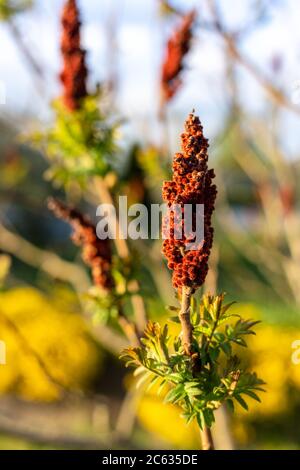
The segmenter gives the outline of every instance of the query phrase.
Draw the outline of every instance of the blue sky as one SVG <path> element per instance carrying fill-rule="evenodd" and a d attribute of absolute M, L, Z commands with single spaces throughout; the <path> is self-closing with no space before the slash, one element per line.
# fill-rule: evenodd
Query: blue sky
<path fill-rule="evenodd" d="M 117 44 L 119 49 L 118 70 L 120 78 L 120 87 L 118 99 L 122 114 L 133 122 L 136 134 L 153 127 L 157 105 L 159 68 L 162 56 L 162 46 L 174 23 L 167 23 L 158 16 L 157 0 L 79 0 L 83 22 L 83 41 L 88 53 L 89 68 L 92 72 L 90 80 L 92 86 L 97 81 L 105 80 L 109 58 L 107 52 L 108 46 L 105 26 L 110 15 L 116 14 L 118 26 Z M 19 16 L 18 23 L 27 44 L 32 46 L 35 55 L 47 72 L 47 87 L 41 96 L 36 92 L 36 88 L 20 54 L 16 48 L 5 25 L 0 25 L 1 35 L 0 78 L 5 83 L 7 91 L 7 109 L 31 114 L 38 120 L 48 119 L 47 103 L 60 92 L 57 77 L 60 67 L 59 42 L 59 16 L 64 0 L 37 0 L 35 8 L 25 15 Z M 170 107 L 170 121 L 175 130 L 182 115 L 194 108 L 200 113 L 210 137 L 221 127 L 227 100 L 223 77 L 225 72 L 221 41 L 208 33 L 198 30 L 192 49 L 187 61 L 188 69 L 185 74 L 184 86 Z M 283 60 L 283 68 L 276 78 L 277 85 L 284 89 L 287 95 L 291 96 L 294 82 L 300 79 L 300 4 L 298 0 L 274 0 L 269 21 L 252 33 L 242 45 L 244 51 L 266 74 L 270 74 L 270 63 L 274 55 L 280 55 Z M 228 27 L 244 25 L 253 16 L 255 0 L 218 0 Z M 261 89 L 249 75 L 240 71 L 240 95 L 247 109 L 254 114 L 263 111 L 265 104 L 265 96 Z M 298 135 L 299 122 L 289 113 L 284 113 L 284 126 L 291 134 L 288 151 L 292 154 L 299 150 L 299 145 L 293 135 Z M 207 14 L 204 0 L 178 0 L 174 2 L 186 11 L 196 5 L 203 16 Z"/>

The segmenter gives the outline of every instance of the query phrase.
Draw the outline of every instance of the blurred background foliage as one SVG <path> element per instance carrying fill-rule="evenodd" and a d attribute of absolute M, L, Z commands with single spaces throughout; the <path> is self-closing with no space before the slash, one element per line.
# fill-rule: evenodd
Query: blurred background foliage
<path fill-rule="evenodd" d="M 143 120 L 138 113 L 131 122 L 124 108 L 118 107 L 118 93 L 126 79 L 126 67 L 116 76 L 113 72 L 122 60 L 122 49 L 112 43 L 106 52 L 108 64 L 101 99 L 102 109 L 113 110 L 118 121 L 108 121 L 104 152 L 108 155 L 105 168 L 98 168 L 116 194 L 128 195 L 130 202 L 157 203 L 161 202 L 161 182 L 169 176 L 172 151 L 178 148 L 178 137 L 186 114 L 196 104 L 205 129 L 206 102 L 192 72 L 195 63 L 201 63 L 201 73 L 206 74 L 205 55 L 199 56 L 198 42 L 206 41 L 209 45 L 218 38 L 212 55 L 215 62 L 221 57 L 224 68 L 219 78 L 226 101 L 220 113 L 216 102 L 213 115 L 218 114 L 218 126 L 211 131 L 211 160 L 216 171 L 219 194 L 215 218 L 216 240 L 205 290 L 212 292 L 225 291 L 238 303 L 234 308 L 245 317 L 261 320 L 256 336 L 250 339 L 246 360 L 267 383 L 262 405 L 252 401 L 249 413 L 238 407 L 236 416 L 220 416 L 215 434 L 220 447 L 259 448 L 300 448 L 300 366 L 292 363 L 292 343 L 300 337 L 300 228 L 298 179 L 300 175 L 299 147 L 292 156 L 283 139 L 286 128 L 283 123 L 299 118 L 299 109 L 287 96 L 280 74 L 284 57 L 276 59 L 270 38 L 268 54 L 274 59 L 271 73 L 269 65 L 256 66 L 244 56 L 243 38 L 267 28 L 272 39 L 276 33 L 275 11 L 289 12 L 291 2 L 267 1 L 248 1 L 246 20 L 232 26 L 225 13 L 220 19 L 229 31 L 210 31 L 214 17 L 204 1 L 194 33 L 192 61 L 188 59 L 178 103 L 171 103 L 163 116 L 158 116 L 159 96 L 153 112 Z M 144 395 L 135 392 L 133 383 L 116 359 L 124 344 L 122 335 L 111 336 L 110 325 L 103 325 L 86 311 L 86 293 L 90 285 L 90 277 L 77 249 L 69 242 L 69 228 L 47 212 L 45 201 L 49 195 L 62 196 L 94 217 L 95 197 L 88 184 L 84 191 L 78 161 L 70 161 L 75 176 L 68 182 L 63 167 L 50 165 L 51 157 L 36 146 L 41 127 L 51 128 L 54 115 L 33 118 L 31 109 L 25 110 L 1 105 L 0 136 L 0 339 L 7 344 L 7 365 L 0 365 L 0 448 L 54 448 L 85 447 L 199 448 L 199 435 L 194 425 L 187 427 L 174 406 L 165 404 L 152 392 Z M 49 107 L 47 81 L 51 69 L 38 62 L 37 44 L 28 41 L 25 18 L 36 15 L 40 7 L 27 2 L 0 1 L 1 26 L 16 48 L 16 63 L 21 61 L 37 93 L 45 96 L 37 103 L 44 110 Z M 166 313 L 163 305 L 175 302 L 170 277 L 160 254 L 160 241 L 142 241 L 132 244 L 133 256 L 141 265 L 139 276 L 150 318 L 163 321 Z M 186 2 L 154 1 L 158 28 L 163 39 L 158 57 L 161 63 L 165 43 L 181 12 L 186 13 Z M 83 164 L 90 168 L 90 158 L 99 154 L 97 138 L 93 142 L 93 154 L 85 155 L 85 148 L 75 147 L 68 130 L 53 126 L 48 136 L 54 157 L 61 156 L 61 148 L 57 152 L 57 133 L 64 132 L 65 152 L 84 159 Z M 241 82 L 251 80 L 267 92 L 268 98 L 255 88 L 254 97 L 260 104 L 260 110 L 252 112 L 242 99 Z M 113 29 L 118 27 L 119 13 L 111 6 L 111 13 L 103 20 L 108 42 Z M 54 188 L 49 180 L 55 173 L 64 185 Z M 93 97 L 87 103 L 90 115 L 95 112 Z M 230 429 L 230 439 L 223 441 L 224 426 Z M 71 124 L 76 126 L 83 116 L 76 115 Z M 105 127 L 108 113 L 99 117 Z M 64 2 L 56 1 L 56 15 Z M 249 76 L 245 78 L 240 69 L 244 67 Z M 224 2 L 219 1 L 220 11 L 224 12 Z M 50 38 L 59 45 L 59 36 Z"/>

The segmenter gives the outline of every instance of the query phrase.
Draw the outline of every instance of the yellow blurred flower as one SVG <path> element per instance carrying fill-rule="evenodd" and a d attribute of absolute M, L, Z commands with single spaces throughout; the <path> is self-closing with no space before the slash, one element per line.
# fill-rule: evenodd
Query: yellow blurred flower
<path fill-rule="evenodd" d="M 101 359 L 97 345 L 94 343 L 79 314 L 73 313 L 71 305 L 69 312 L 66 307 L 66 303 L 59 306 L 59 303 L 47 298 L 35 289 L 29 288 L 18 288 L 0 294 L 0 339 L 6 343 L 6 365 L 0 366 L 0 394 L 12 393 L 26 399 L 51 401 L 59 398 L 61 390 L 56 382 L 68 389 L 82 389 L 87 387 L 101 366 Z"/>
<path fill-rule="evenodd" d="M 138 410 L 138 414 L 140 422 L 149 432 L 166 442 L 166 445 L 172 445 L 172 447 L 182 449 L 188 449 L 199 448 L 200 443 L 199 438 L 200 436 L 199 431 L 195 423 L 188 425 L 185 423 L 184 419 L 180 417 L 180 409 L 173 405 L 163 403 L 163 398 L 153 394 L 148 393 L 141 399 Z"/>

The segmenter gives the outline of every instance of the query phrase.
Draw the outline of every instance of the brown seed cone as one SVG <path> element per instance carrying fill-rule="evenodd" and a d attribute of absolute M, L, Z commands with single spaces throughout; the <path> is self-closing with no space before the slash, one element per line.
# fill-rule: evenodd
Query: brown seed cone
<path fill-rule="evenodd" d="M 161 79 L 162 102 L 166 103 L 175 95 L 182 83 L 180 76 L 180 74 L 184 68 L 184 59 L 189 50 L 192 37 L 192 29 L 196 16 L 196 12 L 193 10 L 182 18 L 182 22 L 172 35 L 168 41 L 164 61 L 162 66 Z"/>
<path fill-rule="evenodd" d="M 87 70 L 85 60 L 86 53 L 81 47 L 80 29 L 81 25 L 79 15 L 79 11 L 77 5 L 76 0 L 67 0 L 63 9 L 61 22 L 62 26 L 61 49 L 63 60 L 63 69 L 60 75 L 60 79 L 63 85 L 63 100 L 65 105 L 70 111 L 74 111 L 80 108 L 81 100 L 87 96 L 86 80 L 87 78 Z"/>
<path fill-rule="evenodd" d="M 184 204 L 191 204 L 193 208 L 192 212 L 193 230 L 196 223 L 196 204 L 204 204 L 204 241 L 197 249 L 188 251 L 186 246 L 194 240 L 183 233 L 182 239 L 177 240 L 175 235 L 177 230 L 183 226 L 182 222 L 179 228 L 176 216 L 170 216 L 170 235 L 167 231 L 167 216 L 164 220 L 163 229 L 164 235 L 169 237 L 163 242 L 163 253 L 168 261 L 168 266 L 173 272 L 173 284 L 176 289 L 185 286 L 195 289 L 199 287 L 204 283 L 208 269 L 208 261 L 213 241 L 213 230 L 211 222 L 217 191 L 216 186 L 211 182 L 215 176 L 213 170 L 209 170 L 207 165 L 208 157 L 208 141 L 203 135 L 203 130 L 199 118 L 190 113 L 185 125 L 185 133 L 181 135 L 183 153 L 175 154 L 173 165 L 173 176 L 172 181 L 163 182 L 163 198 L 170 208 L 174 204 L 180 205 L 184 214 Z"/>
<path fill-rule="evenodd" d="M 106 290 L 111 290 L 114 286 L 114 281 L 111 273 L 112 261 L 112 255 L 110 241 L 109 239 L 101 240 L 97 236 L 95 227 L 88 218 L 81 214 L 78 210 L 69 207 L 56 199 L 50 198 L 48 202 L 48 208 L 59 218 L 69 223 L 73 229 L 72 240 L 75 244 L 82 247 L 82 257 L 85 263 L 91 267 L 92 274 L 94 285 L 102 288 Z"/>

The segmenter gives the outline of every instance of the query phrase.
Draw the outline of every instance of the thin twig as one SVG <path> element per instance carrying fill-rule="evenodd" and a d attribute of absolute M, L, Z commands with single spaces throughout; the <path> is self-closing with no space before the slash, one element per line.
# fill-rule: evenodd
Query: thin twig
<path fill-rule="evenodd" d="M 130 254 L 128 246 L 126 241 L 122 232 L 122 228 L 120 225 L 118 217 L 115 217 L 115 219 L 110 221 L 115 224 L 116 232 L 116 236 L 114 241 L 118 255 L 122 260 L 127 260 L 130 258 Z M 98 196 L 102 204 L 106 204 L 114 207 L 115 206 L 113 198 L 107 185 L 103 178 L 97 177 L 95 179 L 95 189 Z"/>
<path fill-rule="evenodd" d="M 293 103 L 278 87 L 274 86 L 268 78 L 262 74 L 262 72 L 247 58 L 240 51 L 236 43 L 235 34 L 228 33 L 223 25 L 221 16 L 218 11 L 215 0 L 208 0 L 208 4 L 213 17 L 212 29 L 220 35 L 224 41 L 231 56 L 251 74 L 260 84 L 265 90 L 273 101 L 279 105 L 282 106 L 300 116 L 300 107 Z"/>
<path fill-rule="evenodd" d="M 28 265 L 41 270 L 45 272 L 52 277 L 59 280 L 72 284 L 77 291 L 82 292 L 88 290 L 90 283 L 87 275 L 84 269 L 70 262 L 64 260 L 55 254 L 46 250 L 42 250 L 23 238 L 19 235 L 10 231 L 1 224 L 0 225 L 0 246 L 2 250 L 18 258 Z"/>
<path fill-rule="evenodd" d="M 90 281 L 84 269 L 74 264 L 62 259 L 54 253 L 41 249 L 32 244 L 17 234 L 10 231 L 0 223 L 0 246 L 2 250 L 14 256 L 30 266 L 43 271 L 53 278 L 72 284 L 76 292 L 86 292 L 90 286 Z M 115 354 L 127 347 L 127 342 L 110 328 L 105 325 L 101 325 L 101 328 L 93 324 L 92 327 L 92 333 L 99 342 L 108 350 Z M 86 321 L 91 325 L 92 321 L 90 315 L 83 310 L 83 314 Z"/>
<path fill-rule="evenodd" d="M 33 72 L 35 78 L 36 88 L 41 97 L 45 97 L 45 80 L 44 73 L 41 67 L 31 52 L 30 48 L 26 46 L 26 44 L 15 22 L 10 19 L 7 23 L 9 29 L 12 37 L 16 45 L 25 59 L 30 68 Z"/>
<path fill-rule="evenodd" d="M 139 294 L 140 287 L 137 280 L 133 280 L 130 284 L 132 294 L 131 299 L 134 310 L 136 320 L 139 331 L 143 331 L 147 323 L 147 316 L 144 302 L 142 298 Z M 122 226 L 121 228 L 117 215 L 115 220 L 111 221 L 115 224 L 116 232 L 116 236 L 114 240 L 117 252 L 121 260 L 128 261 L 130 258 L 130 253 L 128 245 L 122 233 Z M 102 204 L 108 204 L 114 207 L 114 202 L 111 194 L 105 182 L 102 178 L 97 177 L 95 180 L 95 185 L 96 191 Z"/>
<path fill-rule="evenodd" d="M 141 393 L 139 390 L 130 388 L 126 394 L 122 402 L 116 422 L 114 433 L 117 438 L 129 440 L 132 436 L 136 419 L 137 413 L 137 408 Z"/>
<path fill-rule="evenodd" d="M 118 322 L 121 328 L 128 340 L 130 345 L 133 346 L 140 346 L 141 342 L 140 341 L 140 336 L 136 325 L 128 319 L 124 313 L 123 308 L 122 310 L 121 305 L 118 310 Z"/>
<path fill-rule="evenodd" d="M 30 427 L 19 422 L 20 420 L 14 421 L 1 417 L 0 420 L 0 434 L 23 440 L 40 445 L 44 445 L 48 447 L 53 447 L 57 448 L 90 450 L 95 449 L 107 449 L 111 442 L 101 442 L 97 439 L 89 438 L 85 438 L 70 434 L 67 435 L 50 432 L 48 432 L 40 427 L 37 429 Z"/>

